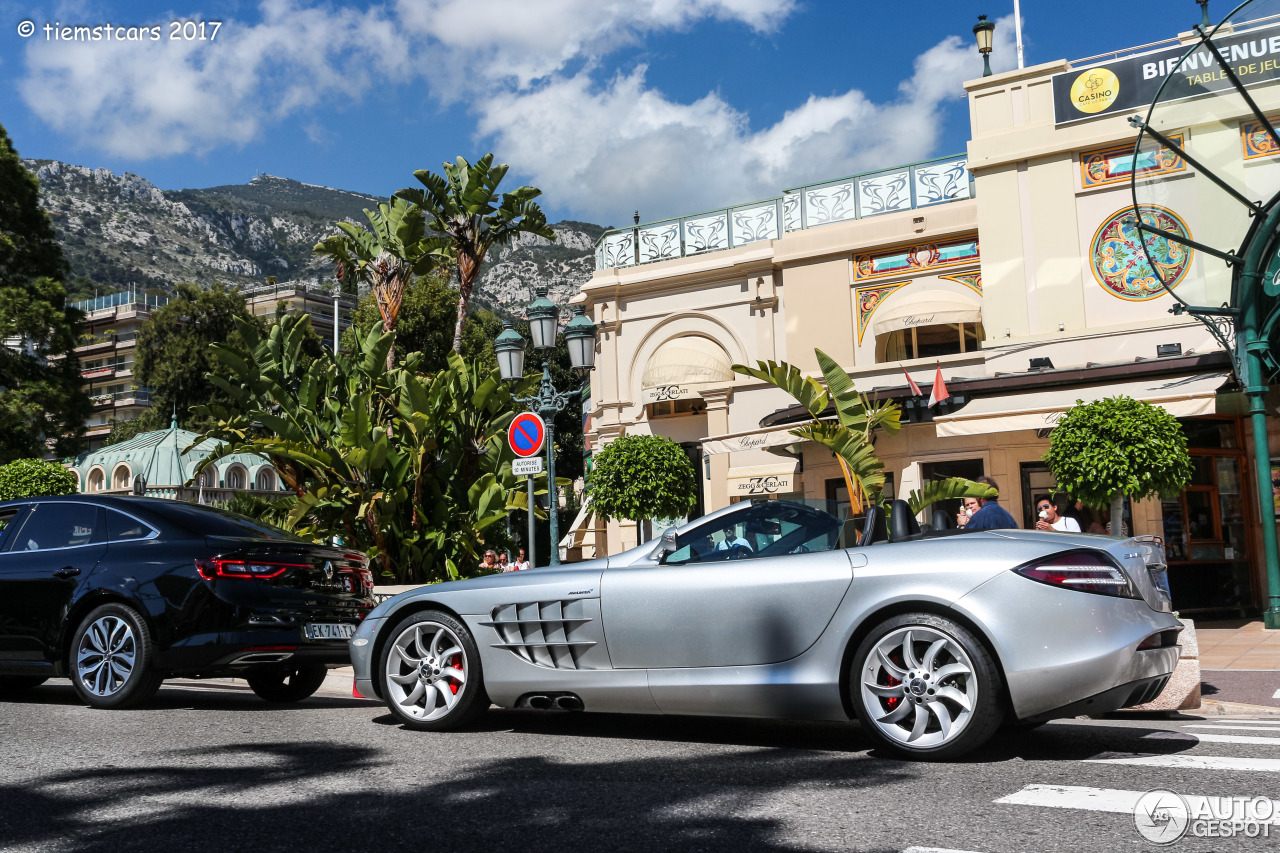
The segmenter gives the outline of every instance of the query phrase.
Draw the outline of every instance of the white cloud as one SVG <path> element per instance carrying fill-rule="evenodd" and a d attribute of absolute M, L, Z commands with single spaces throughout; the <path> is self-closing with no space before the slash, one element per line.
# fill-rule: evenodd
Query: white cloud
<path fill-rule="evenodd" d="M 775 195 L 787 187 L 925 159 L 936 154 L 944 103 L 962 96 L 961 82 L 980 73 L 981 65 L 972 43 L 952 35 L 916 58 L 912 77 L 900 84 L 896 100 L 878 103 L 856 88 L 835 96 L 811 96 L 772 125 L 753 131 L 748 117 L 713 92 L 692 103 L 679 103 L 646 86 L 644 66 L 597 85 L 588 69 L 571 76 L 556 76 L 528 90 L 510 88 L 481 103 L 477 134 L 494 139 L 499 158 L 517 165 L 532 181 L 585 216 L 616 222 L 626 221 L 631 208 L 640 208 L 643 219 L 652 220 Z M 1005 38 L 996 47 L 997 68 L 1011 67 L 1013 51 Z M 998 25 L 997 34 L 1013 28 Z"/>
<path fill-rule="evenodd" d="M 31 40 L 26 57 L 26 77 L 17 85 L 27 105 L 47 124 L 109 154 L 139 159 L 210 150 L 227 144 L 240 145 L 259 137 L 267 126 L 329 98 L 344 106 L 384 79 L 405 79 L 409 70 L 386 59 L 406 54 L 395 23 L 378 10 L 363 12 L 302 7 L 288 0 L 263 0 L 261 23 L 250 25 L 227 19 L 213 41 L 169 40 L 169 27 L 160 27 L 160 40 L 47 41 L 40 32 Z M 91 26 L 98 23 L 88 16 L 81 19 Z"/>

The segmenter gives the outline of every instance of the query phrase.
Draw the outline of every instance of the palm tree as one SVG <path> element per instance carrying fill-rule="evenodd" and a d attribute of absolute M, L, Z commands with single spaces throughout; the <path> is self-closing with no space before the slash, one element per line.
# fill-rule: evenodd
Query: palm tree
<path fill-rule="evenodd" d="M 425 189 L 407 188 L 397 192 L 396 197 L 422 207 L 430 230 L 446 238 L 456 259 L 459 282 L 459 297 L 453 349 L 460 352 L 465 317 L 471 295 L 487 253 L 492 246 L 508 244 L 517 234 L 529 233 L 555 241 L 556 235 L 547 223 L 544 211 L 532 200 L 542 194 L 538 188 L 525 186 L 499 196 L 496 190 L 509 168 L 506 164 L 493 165 L 493 156 L 490 152 L 472 164 L 460 155 L 453 164 L 443 163 L 444 177 L 427 170 L 418 170 L 413 173 Z"/>
<path fill-rule="evenodd" d="M 382 320 L 384 332 L 394 332 L 405 290 L 412 276 L 425 274 L 435 268 L 447 265 L 450 259 L 447 243 L 439 237 L 427 234 L 422 209 L 404 199 L 392 197 L 387 204 L 379 204 L 376 211 L 364 210 L 371 227 L 367 230 L 347 222 L 336 223 L 343 233 L 327 237 L 314 247 L 313 252 L 328 257 L 336 264 L 339 281 L 353 290 L 360 281 L 368 284 L 374 294 Z M 387 369 L 394 367 L 394 346 L 387 353 Z"/>

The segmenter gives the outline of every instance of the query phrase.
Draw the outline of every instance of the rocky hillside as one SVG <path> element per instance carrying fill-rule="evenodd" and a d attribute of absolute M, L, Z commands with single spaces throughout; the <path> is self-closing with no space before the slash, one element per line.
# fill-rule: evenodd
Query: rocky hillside
<path fill-rule="evenodd" d="M 72 272 L 72 288 L 77 298 L 131 287 L 167 291 L 180 281 L 252 285 L 272 275 L 281 283 L 333 284 L 332 267 L 311 254 L 311 248 L 342 220 L 364 223 L 363 209 L 379 203 L 376 197 L 262 174 L 246 184 L 164 192 L 142 177 L 46 160 L 25 160 L 41 182 L 42 202 L 51 213 Z M 555 224 L 556 243 L 530 237 L 491 253 L 475 303 L 501 312 L 518 309 L 531 297 L 533 286 L 547 284 L 554 300 L 564 303 L 591 274 L 593 246 L 603 227 L 568 221 Z"/>

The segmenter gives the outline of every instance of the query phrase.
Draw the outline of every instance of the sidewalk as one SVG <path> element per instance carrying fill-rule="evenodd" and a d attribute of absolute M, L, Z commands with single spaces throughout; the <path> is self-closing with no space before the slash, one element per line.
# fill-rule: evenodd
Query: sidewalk
<path fill-rule="evenodd" d="M 1227 621 L 1198 623 L 1197 627 L 1201 673 L 1202 695 L 1207 703 L 1234 703 L 1280 709 L 1280 631 L 1265 631 L 1262 621 L 1239 619 Z"/>

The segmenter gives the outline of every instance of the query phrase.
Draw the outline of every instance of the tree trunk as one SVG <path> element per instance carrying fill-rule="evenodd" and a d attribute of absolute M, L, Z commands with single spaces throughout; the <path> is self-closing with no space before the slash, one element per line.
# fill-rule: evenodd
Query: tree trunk
<path fill-rule="evenodd" d="M 389 347 L 386 359 L 386 367 L 389 372 L 393 370 L 395 365 L 395 348 L 394 339 L 393 337 L 392 345 Z M 389 326 L 384 319 L 384 332 L 392 332 L 394 328 L 393 326 Z"/>
<path fill-rule="evenodd" d="M 477 275 L 479 265 L 475 259 L 464 253 L 459 253 L 458 260 L 459 286 L 459 293 L 458 308 L 453 346 L 454 351 L 461 354 L 461 348 L 464 324 L 467 312 L 469 300 Z"/>
<path fill-rule="evenodd" d="M 1111 508 L 1110 535 L 1120 537 L 1124 536 L 1123 521 L 1123 511 L 1124 495 L 1117 494 L 1112 497 Z"/>

